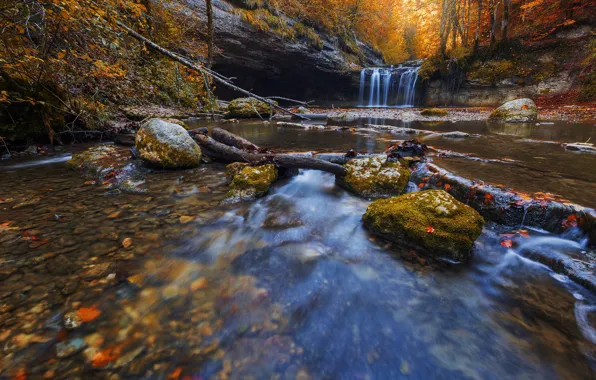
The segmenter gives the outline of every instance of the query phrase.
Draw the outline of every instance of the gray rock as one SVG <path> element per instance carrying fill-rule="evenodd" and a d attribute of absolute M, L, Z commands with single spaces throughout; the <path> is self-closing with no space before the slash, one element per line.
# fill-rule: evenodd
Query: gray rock
<path fill-rule="evenodd" d="M 345 124 L 350 124 L 355 122 L 359 119 L 359 115 L 357 113 L 349 112 L 342 112 L 338 113 L 333 113 L 329 114 L 328 119 L 328 124 L 329 122 L 340 125 Z"/>
<path fill-rule="evenodd" d="M 159 119 L 150 119 L 138 132 L 136 138 L 136 150 L 141 158 L 152 165 L 164 168 L 184 168 L 195 167 L 199 165 L 201 161 L 202 153 L 200 148 L 188 133 L 182 126 L 164 121 Z"/>
<path fill-rule="evenodd" d="M 65 358 L 69 357 L 82 350 L 86 345 L 85 341 L 80 338 L 76 338 L 63 342 L 57 343 L 56 346 L 57 358 Z"/>
<path fill-rule="evenodd" d="M 490 120 L 494 120 L 512 123 L 522 123 L 535 122 L 537 119 L 538 113 L 536 105 L 531 99 L 526 98 L 522 99 L 519 99 L 507 102 L 492 112 L 489 117 Z"/>

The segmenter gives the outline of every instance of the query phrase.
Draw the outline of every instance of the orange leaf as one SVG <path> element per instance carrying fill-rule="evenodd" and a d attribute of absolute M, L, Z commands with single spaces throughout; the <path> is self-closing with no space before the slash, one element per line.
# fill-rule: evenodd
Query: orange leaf
<path fill-rule="evenodd" d="M 449 184 L 445 184 L 444 188 L 446 192 L 447 191 L 451 188 L 451 185 Z"/>
<path fill-rule="evenodd" d="M 180 376 L 182 372 L 182 368 L 181 367 L 177 367 L 173 372 L 168 375 L 167 379 L 170 380 L 175 380 L 179 379 Z"/>
<path fill-rule="evenodd" d="M 435 231 L 435 229 L 433 227 L 429 226 L 427 227 L 426 228 L 426 232 L 429 233 L 434 233 Z"/>
<path fill-rule="evenodd" d="M 529 238 L 530 236 L 527 230 L 519 230 L 519 235 L 525 238 Z"/>
<path fill-rule="evenodd" d="M 122 246 L 125 248 L 129 248 L 132 244 L 132 239 L 130 238 L 125 238 L 122 242 Z"/>
<path fill-rule="evenodd" d="M 13 380 L 26 380 L 26 370 L 24 369 L 19 369 L 19 370 L 13 378 Z"/>
<path fill-rule="evenodd" d="M 84 322 L 90 322 L 94 320 L 100 316 L 101 315 L 101 311 L 94 306 L 88 308 L 84 307 L 81 307 L 81 308 L 77 310 L 77 316 Z"/>
<path fill-rule="evenodd" d="M 116 359 L 116 357 L 112 356 L 111 353 L 111 349 L 106 349 L 108 350 L 101 351 L 96 353 L 92 358 L 92 365 L 95 367 L 104 367 L 112 361 Z"/>
<path fill-rule="evenodd" d="M 513 242 L 510 240 L 504 240 L 500 243 L 503 247 L 510 248 L 513 246 Z"/>
<path fill-rule="evenodd" d="M 424 187 L 426 185 L 424 183 L 420 183 L 418 186 L 420 189 Z"/>
<path fill-rule="evenodd" d="M 488 205 L 494 201 L 494 196 L 492 194 L 488 193 L 486 193 L 485 196 L 484 203 Z"/>

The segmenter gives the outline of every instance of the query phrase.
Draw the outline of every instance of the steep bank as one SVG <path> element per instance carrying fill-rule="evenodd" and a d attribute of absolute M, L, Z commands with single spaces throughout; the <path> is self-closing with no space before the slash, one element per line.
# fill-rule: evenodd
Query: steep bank
<path fill-rule="evenodd" d="M 350 41 L 331 35 L 322 30 L 308 26 L 281 14 L 275 15 L 269 12 L 247 9 L 243 1 L 226 2 L 217 0 L 213 2 L 214 8 L 215 29 L 214 42 L 219 52 L 214 59 L 214 69 L 223 75 L 236 78 L 234 83 L 243 88 L 250 89 L 263 96 L 282 96 L 300 99 L 315 100 L 319 103 L 329 104 L 333 103 L 340 104 L 354 100 L 358 92 L 360 66 L 381 65 L 382 61 L 380 54 L 355 38 Z M 201 0 L 187 0 L 188 7 L 196 9 L 199 14 L 205 14 L 205 2 Z M 232 99 L 239 94 L 224 88 L 218 88 L 217 93 L 222 99 Z"/>
<path fill-rule="evenodd" d="M 448 62 L 427 62 L 424 77 L 425 105 L 432 106 L 452 105 L 457 106 L 497 106 L 506 101 L 527 97 L 534 99 L 540 105 L 548 105 L 554 102 L 566 104 L 590 100 L 590 90 L 593 86 L 592 71 L 594 50 L 596 46 L 594 42 L 594 26 L 584 25 L 561 31 L 542 41 L 510 41 L 492 50 L 487 48 L 474 55 L 464 53 Z"/>

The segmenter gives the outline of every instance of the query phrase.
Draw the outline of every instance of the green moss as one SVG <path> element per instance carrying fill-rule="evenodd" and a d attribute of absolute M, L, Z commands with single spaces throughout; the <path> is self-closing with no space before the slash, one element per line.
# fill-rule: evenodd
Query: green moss
<path fill-rule="evenodd" d="M 234 176 L 230 185 L 230 190 L 227 195 L 225 203 L 232 203 L 241 201 L 252 200 L 264 196 L 268 193 L 271 186 L 278 177 L 278 171 L 274 164 L 267 164 L 259 166 L 247 166 L 241 167 L 237 165 L 229 165 L 227 169 L 231 172 L 238 171 Z"/>
<path fill-rule="evenodd" d="M 342 178 L 338 178 L 338 184 L 350 191 L 366 198 L 377 198 L 388 197 L 398 195 L 403 193 L 409 181 L 410 172 L 408 168 L 396 162 L 388 162 L 385 157 L 379 156 L 370 158 L 356 159 L 352 160 L 344 165 L 347 170 L 347 175 Z"/>
<path fill-rule="evenodd" d="M 408 194 L 398 197 L 374 201 L 368 208 L 363 217 L 364 226 L 372 232 L 395 242 L 413 246 L 423 249 L 434 255 L 461 262 L 468 259 L 474 242 L 480 234 L 485 221 L 476 210 L 458 201 L 445 191 L 439 190 L 430 190 Z"/>
<path fill-rule="evenodd" d="M 421 115 L 427 117 L 443 117 L 449 115 L 448 111 L 442 109 L 436 108 L 432 108 L 428 109 L 425 109 L 420 112 Z"/>
<path fill-rule="evenodd" d="M 239 98 L 231 101 L 228 106 L 228 118 L 247 118 L 268 117 L 273 113 L 273 107 L 265 103 L 254 98 Z"/>
<path fill-rule="evenodd" d="M 144 127 L 137 132 L 136 141 L 136 149 L 141 158 L 151 164 L 159 167 L 172 169 L 179 168 L 191 168 L 200 165 L 202 154 L 200 147 L 196 144 L 192 144 L 188 149 L 181 147 L 162 141 L 157 138 Z"/>
<path fill-rule="evenodd" d="M 226 178 L 231 182 L 237 174 L 238 174 L 246 167 L 250 165 L 247 163 L 239 162 L 235 162 L 226 166 Z"/>

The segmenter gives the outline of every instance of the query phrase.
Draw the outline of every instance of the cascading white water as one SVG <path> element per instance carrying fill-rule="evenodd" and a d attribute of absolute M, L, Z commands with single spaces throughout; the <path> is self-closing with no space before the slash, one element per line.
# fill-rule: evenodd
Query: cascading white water
<path fill-rule="evenodd" d="M 418 72 L 420 68 L 420 62 L 416 61 L 408 64 L 403 64 L 395 67 L 381 68 L 367 68 L 362 70 L 360 76 L 359 105 L 366 107 L 413 107 L 415 100 L 415 93 L 418 76 Z M 368 90 L 368 103 L 365 103 L 365 95 Z"/>

